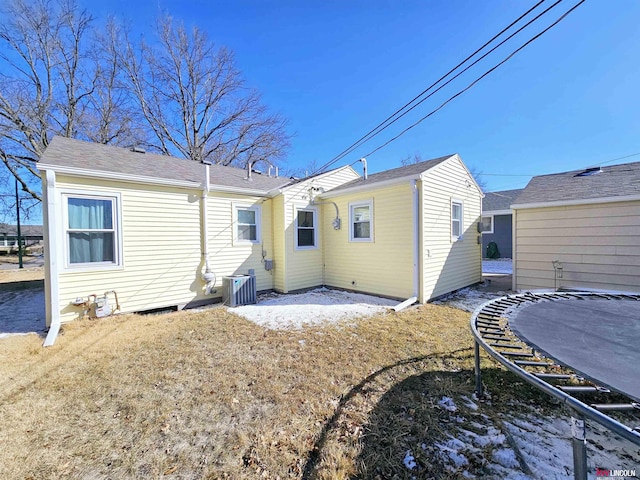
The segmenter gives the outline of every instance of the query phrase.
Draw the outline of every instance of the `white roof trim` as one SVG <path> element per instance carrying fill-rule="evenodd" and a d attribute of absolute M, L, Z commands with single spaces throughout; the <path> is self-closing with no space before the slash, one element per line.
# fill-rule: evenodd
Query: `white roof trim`
<path fill-rule="evenodd" d="M 421 174 L 414 174 L 414 175 L 396 178 L 383 181 L 366 184 L 357 185 L 349 188 L 341 189 L 338 191 L 330 190 L 319 195 L 318 198 L 329 198 L 346 194 L 374 189 L 400 183 L 411 182 L 415 180 L 421 180 Z"/>
<path fill-rule="evenodd" d="M 525 209 L 542 208 L 564 206 L 572 206 L 587 205 L 607 203 L 614 203 L 632 201 L 640 201 L 640 195 L 632 195 L 630 196 L 604 197 L 600 198 L 584 199 L 577 199 L 560 201 L 544 202 L 539 202 L 523 204 L 515 204 L 511 205 L 512 210 L 519 209 Z"/>
<path fill-rule="evenodd" d="M 184 181 L 178 180 L 164 179 L 139 175 L 132 175 L 112 172 L 83 169 L 72 167 L 66 167 L 43 164 L 38 164 L 38 170 L 50 170 L 63 175 L 76 176 L 103 179 L 108 179 L 131 183 L 137 183 L 194 188 L 202 189 L 203 184 L 200 182 Z"/>
<path fill-rule="evenodd" d="M 42 171 L 50 170 L 60 174 L 78 177 L 84 177 L 113 180 L 130 183 L 146 184 L 179 187 L 197 189 L 203 189 L 203 182 L 198 182 L 179 180 L 164 179 L 155 177 L 150 177 L 139 175 L 131 175 L 119 173 L 76 168 L 74 167 L 64 167 L 45 164 L 38 164 L 38 169 Z M 273 191 L 268 192 L 257 190 L 211 184 L 209 191 L 216 192 L 232 193 L 264 197 L 273 196 L 278 193 Z"/>
<path fill-rule="evenodd" d="M 505 210 L 500 210 L 482 211 L 482 216 L 497 215 L 511 215 L 513 210 L 509 209 L 503 209 Z"/>
<path fill-rule="evenodd" d="M 311 182 L 317 179 L 320 179 L 343 170 L 348 169 L 352 171 L 355 175 L 360 176 L 350 164 L 345 166 L 339 167 L 317 175 L 303 179 L 300 179 L 298 182 L 282 186 L 277 189 L 279 193 L 283 193 L 287 190 L 296 186 L 299 186 L 307 182 Z"/>

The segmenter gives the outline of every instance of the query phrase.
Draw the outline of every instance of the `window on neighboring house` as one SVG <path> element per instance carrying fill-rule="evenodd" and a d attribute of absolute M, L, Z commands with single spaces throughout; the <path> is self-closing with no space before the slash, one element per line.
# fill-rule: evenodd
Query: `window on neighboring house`
<path fill-rule="evenodd" d="M 490 234 L 494 233 L 493 218 L 495 217 L 491 216 L 482 216 L 481 221 L 481 232 Z"/>
<path fill-rule="evenodd" d="M 301 249 L 309 249 L 317 247 L 316 210 L 314 209 L 298 209 L 296 213 L 295 227 L 296 229 L 296 248 Z"/>
<path fill-rule="evenodd" d="M 373 241 L 373 205 L 371 201 L 366 202 L 354 203 L 350 204 L 350 241 Z"/>
<path fill-rule="evenodd" d="M 65 196 L 67 211 L 66 233 L 67 251 L 67 266 L 77 266 L 85 264 L 97 264 L 116 265 L 120 264 L 119 255 L 117 229 L 117 198 L 106 196 L 83 196 L 70 194 Z"/>
<path fill-rule="evenodd" d="M 462 202 L 452 201 L 451 206 L 451 230 L 452 240 L 456 241 L 462 239 L 463 227 L 462 223 L 463 215 L 463 206 Z"/>
<path fill-rule="evenodd" d="M 260 208 L 256 206 L 252 207 L 235 206 L 235 214 L 236 228 L 234 232 L 234 238 L 237 243 L 260 243 L 261 239 L 260 222 Z"/>

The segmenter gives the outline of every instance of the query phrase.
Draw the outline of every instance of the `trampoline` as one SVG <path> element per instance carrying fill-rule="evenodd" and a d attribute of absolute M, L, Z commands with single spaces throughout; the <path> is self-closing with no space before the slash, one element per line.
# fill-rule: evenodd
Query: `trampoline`
<path fill-rule="evenodd" d="M 543 302 L 526 305 L 516 311 L 509 321 L 511 329 L 518 337 L 529 345 L 560 364 L 571 368 L 582 376 L 640 402 L 640 302 L 636 300 L 612 299 L 599 299 L 571 299 L 559 302 Z"/>
<path fill-rule="evenodd" d="M 475 360 L 476 394 L 482 398 L 483 390 L 480 356 L 481 348 L 510 371 L 559 401 L 570 409 L 575 480 L 586 480 L 588 476 L 586 453 L 586 434 L 585 419 L 593 420 L 635 444 L 640 444 L 640 294 L 628 294 L 581 292 L 528 292 L 504 297 L 485 303 L 472 314 L 470 324 L 475 343 Z"/>

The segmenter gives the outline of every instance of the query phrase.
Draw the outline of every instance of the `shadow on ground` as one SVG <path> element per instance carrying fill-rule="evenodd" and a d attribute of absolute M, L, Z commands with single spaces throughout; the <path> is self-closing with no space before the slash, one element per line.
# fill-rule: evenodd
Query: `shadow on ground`
<path fill-rule="evenodd" d="M 40 280 L 23 282 L 13 282 L 0 284 L 0 337 L 15 334 L 37 333 L 43 336 L 45 328 L 45 311 L 44 282 Z"/>

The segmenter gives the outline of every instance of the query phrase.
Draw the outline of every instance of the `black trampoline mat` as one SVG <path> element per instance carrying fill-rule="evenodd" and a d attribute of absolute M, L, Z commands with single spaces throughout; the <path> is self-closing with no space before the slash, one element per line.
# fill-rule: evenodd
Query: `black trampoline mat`
<path fill-rule="evenodd" d="M 629 300 L 579 299 L 571 300 L 541 302 L 525 306 L 514 314 L 509 321 L 512 330 L 525 342 L 560 363 L 573 369 L 580 374 L 602 385 L 640 401 L 640 301 Z"/>

